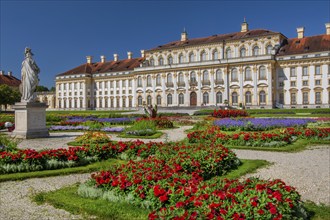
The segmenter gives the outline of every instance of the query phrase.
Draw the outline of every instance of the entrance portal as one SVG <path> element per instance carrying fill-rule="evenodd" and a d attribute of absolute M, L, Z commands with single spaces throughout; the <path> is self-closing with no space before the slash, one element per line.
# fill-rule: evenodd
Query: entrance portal
<path fill-rule="evenodd" d="M 196 92 L 191 92 L 190 95 L 190 106 L 196 106 L 197 104 L 197 96 Z"/>

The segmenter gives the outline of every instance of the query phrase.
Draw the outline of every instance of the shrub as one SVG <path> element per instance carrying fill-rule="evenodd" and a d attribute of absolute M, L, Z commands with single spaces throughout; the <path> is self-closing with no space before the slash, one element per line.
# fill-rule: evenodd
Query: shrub
<path fill-rule="evenodd" d="M 156 127 L 156 125 L 154 121 L 152 120 L 138 120 L 129 128 L 128 128 L 126 133 L 129 134 L 139 136 L 149 136 L 154 134 L 157 132 Z"/>
<path fill-rule="evenodd" d="M 89 131 L 87 132 L 86 132 L 82 135 L 75 138 L 75 141 L 82 144 L 91 144 L 106 143 L 110 141 L 110 139 L 108 135 L 104 132 L 96 131 Z"/>

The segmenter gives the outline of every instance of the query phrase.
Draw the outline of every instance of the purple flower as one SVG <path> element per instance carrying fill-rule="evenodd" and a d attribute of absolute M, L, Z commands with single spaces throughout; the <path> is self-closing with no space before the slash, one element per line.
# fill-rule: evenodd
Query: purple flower
<path fill-rule="evenodd" d="M 121 132 L 125 129 L 124 128 L 118 127 L 105 127 L 101 129 L 101 131 L 108 132 Z"/>

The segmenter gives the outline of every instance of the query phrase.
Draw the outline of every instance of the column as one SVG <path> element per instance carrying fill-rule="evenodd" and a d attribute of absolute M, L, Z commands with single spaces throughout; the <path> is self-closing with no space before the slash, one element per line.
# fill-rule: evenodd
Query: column
<path fill-rule="evenodd" d="M 119 101 L 119 107 L 121 108 L 123 105 L 123 91 L 122 93 L 123 89 L 122 84 L 123 80 L 119 80 L 119 98 L 120 96 Z"/>
<path fill-rule="evenodd" d="M 152 75 L 151 79 L 152 78 L 151 84 L 152 82 L 152 105 L 153 105 L 157 104 L 156 95 L 156 90 L 155 92 L 156 88 L 156 83 L 155 78 L 156 80 L 156 75 L 154 75 L 156 74 Z"/>
<path fill-rule="evenodd" d="M 190 105 L 190 101 L 189 86 L 189 73 L 187 72 L 185 73 L 184 74 L 185 90 L 184 100 L 184 104 L 185 106 L 189 106 Z"/>
<path fill-rule="evenodd" d="M 243 71 L 244 73 L 243 67 L 239 67 L 241 68 L 238 68 L 239 72 L 238 75 L 239 73 L 239 87 L 240 85 L 239 94 L 239 102 L 238 104 L 242 103 L 243 105 L 244 101 L 243 88 L 243 74 L 244 76 Z"/>
<path fill-rule="evenodd" d="M 273 83 L 272 76 L 272 71 L 275 69 L 270 65 L 272 64 L 270 64 L 267 69 L 268 70 L 267 74 L 268 88 L 268 92 L 267 90 L 268 95 L 267 100 L 267 105 L 270 105 L 268 106 L 273 107 L 273 102 L 272 98 L 273 94 L 272 89 L 273 88 L 272 81 Z M 300 98 L 300 102 L 302 105 L 302 94 L 300 90 L 299 92 L 299 96 L 298 94 L 297 98 L 300 97 L 299 100 Z M 298 83 L 298 76 L 297 79 L 296 83 Z M 301 74 L 299 74 L 299 78 L 300 76 L 301 77 Z M 301 82 L 301 78 L 300 78 L 300 82 Z"/>
<path fill-rule="evenodd" d="M 227 100 L 229 104 L 229 72 L 227 68 L 225 68 L 223 69 L 224 79 L 224 88 L 223 101 L 224 103 L 224 100 Z"/>
<path fill-rule="evenodd" d="M 201 102 L 202 104 L 201 100 L 202 96 L 201 91 L 201 74 L 200 69 L 197 74 L 197 81 L 198 85 L 197 96 L 197 106 L 201 106 Z"/>
<path fill-rule="evenodd" d="M 210 105 L 215 105 L 215 101 L 213 100 L 215 100 L 214 96 L 215 98 L 214 89 L 214 70 L 211 70 L 210 73 L 210 80 L 211 92 L 209 96 L 210 99 L 209 102 Z"/>
<path fill-rule="evenodd" d="M 117 106 L 117 83 L 115 79 L 113 82 L 114 96 L 113 94 L 114 99 L 113 104 L 114 102 L 113 108 L 116 108 Z"/>
<path fill-rule="evenodd" d="M 178 101 L 177 86 L 177 73 L 174 73 L 173 76 L 173 86 L 174 90 L 173 101 L 172 105 L 173 103 L 173 106 L 178 106 Z"/>
<path fill-rule="evenodd" d="M 253 72 L 252 74 L 253 78 L 253 86 L 254 86 L 253 90 L 252 105 L 257 106 L 258 104 L 258 92 L 257 87 L 258 79 L 258 75 L 257 66 L 255 66 L 252 68 Z"/>
<path fill-rule="evenodd" d="M 134 77 L 132 80 L 132 93 L 133 97 L 132 102 L 132 107 L 135 107 L 136 105 L 136 98 L 137 100 L 136 91 L 136 82 Z"/>
<path fill-rule="evenodd" d="M 161 80 L 163 81 L 161 81 L 162 87 L 162 106 L 165 107 L 167 106 L 167 99 L 165 90 L 166 90 L 165 82 L 166 74 L 162 74 Z"/>

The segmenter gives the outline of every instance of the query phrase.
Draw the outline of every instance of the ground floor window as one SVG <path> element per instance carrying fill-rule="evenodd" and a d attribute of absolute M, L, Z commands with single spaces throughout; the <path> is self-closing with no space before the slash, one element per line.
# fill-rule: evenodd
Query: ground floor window
<path fill-rule="evenodd" d="M 245 103 L 247 104 L 251 104 L 252 102 L 252 97 L 251 99 L 252 96 L 250 91 L 247 91 L 245 94 Z"/>
<path fill-rule="evenodd" d="M 209 102 L 209 95 L 206 91 L 204 94 L 203 92 L 203 104 L 208 104 Z"/>
<path fill-rule="evenodd" d="M 290 99 L 291 103 L 291 104 L 295 105 L 296 103 L 296 93 L 291 93 L 291 98 L 290 96 L 291 100 Z"/>
<path fill-rule="evenodd" d="M 159 94 L 157 97 L 157 105 L 161 105 L 161 96 Z"/>
<path fill-rule="evenodd" d="M 232 103 L 233 105 L 237 105 L 238 103 L 238 97 L 237 92 L 233 92 L 232 95 Z"/>
<path fill-rule="evenodd" d="M 217 92 L 216 95 L 216 103 L 220 104 L 221 102 L 222 104 L 222 93 L 221 92 Z"/>
<path fill-rule="evenodd" d="M 259 100 L 260 104 L 265 104 L 266 102 L 266 95 L 265 91 L 260 91 L 259 96 Z"/>
<path fill-rule="evenodd" d="M 168 94 L 167 97 L 167 104 L 170 105 L 172 104 L 172 94 Z"/>
<path fill-rule="evenodd" d="M 142 96 L 138 96 L 138 106 L 142 106 Z"/>
<path fill-rule="evenodd" d="M 316 104 L 321 104 L 322 103 L 321 100 L 321 92 L 316 92 L 315 94 L 315 98 Z"/>
<path fill-rule="evenodd" d="M 179 104 L 184 104 L 184 94 L 180 93 L 179 96 Z"/>
<path fill-rule="evenodd" d="M 309 103 L 308 98 L 308 92 L 303 92 L 303 104 L 308 104 Z"/>
<path fill-rule="evenodd" d="M 149 94 L 147 97 L 147 105 L 152 105 L 152 98 Z"/>

